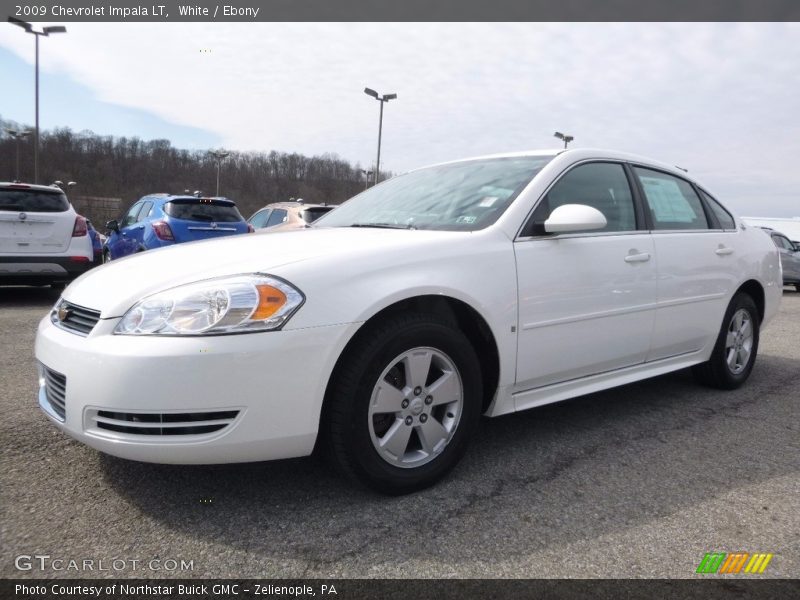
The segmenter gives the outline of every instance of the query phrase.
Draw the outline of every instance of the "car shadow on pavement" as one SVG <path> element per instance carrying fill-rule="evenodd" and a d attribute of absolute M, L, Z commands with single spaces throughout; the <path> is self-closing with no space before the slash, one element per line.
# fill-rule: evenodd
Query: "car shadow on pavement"
<path fill-rule="evenodd" d="M 23 306 L 27 308 L 36 306 L 49 307 L 53 305 L 59 297 L 61 290 L 50 287 L 8 286 L 0 286 L 0 308 Z"/>
<path fill-rule="evenodd" d="M 306 566 L 296 574 L 325 572 L 342 564 L 359 564 L 366 575 L 374 565 L 397 565 L 399 560 L 486 561 L 528 554 L 581 539 L 593 538 L 669 516 L 706 500 L 758 482 L 800 471 L 797 442 L 798 428 L 785 392 L 795 384 L 800 361 L 763 354 L 747 386 L 727 393 L 695 385 L 688 370 L 497 419 L 485 419 L 465 459 L 443 482 L 427 490 L 404 497 L 382 497 L 341 478 L 317 458 L 239 465 L 207 466 L 166 466 L 136 463 L 103 455 L 98 459 L 107 484 L 130 504 L 168 530 L 243 551 L 266 564 L 279 565 L 294 561 Z"/>

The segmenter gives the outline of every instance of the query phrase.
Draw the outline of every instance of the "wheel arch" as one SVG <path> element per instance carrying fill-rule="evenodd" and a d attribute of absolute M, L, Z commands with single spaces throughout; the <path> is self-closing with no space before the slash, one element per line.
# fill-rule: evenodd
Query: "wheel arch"
<path fill-rule="evenodd" d="M 465 301 L 446 295 L 423 294 L 406 298 L 394 302 L 382 308 L 366 319 L 347 342 L 338 357 L 329 375 L 325 390 L 321 413 L 321 421 L 325 419 L 326 407 L 329 403 L 329 394 L 340 365 L 351 350 L 360 340 L 369 335 L 372 328 L 386 318 L 399 313 L 410 311 L 434 314 L 451 321 L 470 341 L 481 363 L 483 384 L 482 397 L 482 412 L 489 408 L 498 387 L 500 374 L 500 357 L 497 343 L 491 328 L 485 318 L 473 307 Z"/>
<path fill-rule="evenodd" d="M 759 323 L 763 323 L 765 315 L 766 305 L 766 300 L 764 288 L 761 283 L 754 279 L 749 279 L 739 286 L 734 295 L 742 292 L 748 294 L 753 300 L 758 310 Z"/>

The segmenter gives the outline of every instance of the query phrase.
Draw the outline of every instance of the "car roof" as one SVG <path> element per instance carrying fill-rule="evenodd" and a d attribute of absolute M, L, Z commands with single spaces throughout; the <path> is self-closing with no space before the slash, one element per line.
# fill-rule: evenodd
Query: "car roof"
<path fill-rule="evenodd" d="M 333 207 L 333 205 L 329 204 L 304 203 L 292 202 L 281 202 L 271 203 L 259 208 L 256 212 L 269 208 L 272 209 L 278 208 L 289 209 L 296 208 L 303 209 L 307 208 L 328 207 Z"/>
<path fill-rule="evenodd" d="M 23 182 L 0 182 L 0 189 L 28 189 L 32 191 L 36 191 L 50 193 L 57 193 L 64 194 L 63 190 L 57 186 L 32 184 Z"/>
<path fill-rule="evenodd" d="M 149 194 L 141 198 L 137 201 L 148 200 L 154 201 L 157 200 L 164 203 L 176 200 L 205 200 L 207 201 L 212 200 L 235 205 L 234 201 L 225 197 L 218 197 L 198 196 L 183 194 L 178 195 L 176 194 L 158 193 L 160 194 Z"/>
<path fill-rule="evenodd" d="M 490 154 L 455 160 L 425 166 L 419 168 L 426 168 L 430 166 L 439 166 L 481 160 L 492 159 L 526 157 L 553 157 L 562 156 L 572 161 L 588 159 L 607 159 L 618 160 L 652 166 L 671 172 L 684 178 L 688 176 L 688 172 L 682 168 L 636 154 L 607 149 L 593 148 L 575 148 L 571 149 L 539 149 L 524 151 Z"/>

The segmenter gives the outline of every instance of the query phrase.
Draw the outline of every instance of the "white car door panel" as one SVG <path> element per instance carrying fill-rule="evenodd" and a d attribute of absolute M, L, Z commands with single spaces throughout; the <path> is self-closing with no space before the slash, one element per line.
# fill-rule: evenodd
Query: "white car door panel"
<path fill-rule="evenodd" d="M 520 241 L 515 244 L 519 291 L 519 314 L 517 390 L 529 389 L 642 363 L 648 351 L 653 327 L 656 295 L 654 248 L 651 234 L 642 232 L 637 234 L 588 236 Z"/>
<path fill-rule="evenodd" d="M 651 349 L 646 360 L 652 361 L 697 351 L 715 342 L 726 307 L 742 270 L 737 260 L 737 231 L 717 229 L 713 217 L 708 214 L 692 184 L 677 176 L 649 168 L 633 167 L 653 230 L 653 237 L 658 264 L 657 307 Z"/>
<path fill-rule="evenodd" d="M 652 237 L 649 232 L 637 229 L 637 213 L 628 176 L 622 164 L 612 161 L 579 163 L 561 176 L 540 200 L 515 246 L 518 274 L 519 314 L 517 390 L 530 389 L 642 363 L 648 351 L 653 327 L 656 296 L 656 263 Z M 597 230 L 548 235 L 543 224 L 557 208 L 571 204 L 586 205 L 600 211 L 606 219 L 605 226 Z"/>
<path fill-rule="evenodd" d="M 702 232 L 666 233 L 654 233 L 653 237 L 658 261 L 658 282 L 657 286 L 658 306 L 656 313 L 652 347 L 646 360 L 651 361 L 700 350 L 710 342 L 716 339 L 727 303 L 738 280 L 740 270 L 736 255 L 736 232 L 706 231 Z"/>

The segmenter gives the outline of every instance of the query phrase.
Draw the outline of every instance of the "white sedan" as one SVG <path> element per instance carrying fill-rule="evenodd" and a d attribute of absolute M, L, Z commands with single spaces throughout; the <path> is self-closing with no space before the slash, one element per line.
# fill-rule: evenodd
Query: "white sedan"
<path fill-rule="evenodd" d="M 745 382 L 755 363 L 760 329 L 776 314 L 783 289 L 777 249 L 761 228 L 747 227 L 686 172 L 639 157 L 614 152 L 579 149 L 501 155 L 454 162 L 416 170 L 367 190 L 319 220 L 310 230 L 201 242 L 152 251 L 103 266 L 74 281 L 39 327 L 35 348 L 40 370 L 39 404 L 51 421 L 75 438 L 103 452 L 135 460 L 162 463 L 228 463 L 305 456 L 318 447 L 345 473 L 385 493 L 405 493 L 430 485 L 452 468 L 464 453 L 480 417 L 506 414 L 689 367 L 703 383 L 730 390 Z"/>

